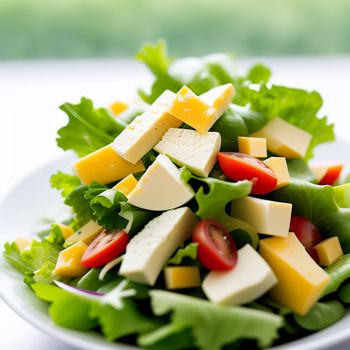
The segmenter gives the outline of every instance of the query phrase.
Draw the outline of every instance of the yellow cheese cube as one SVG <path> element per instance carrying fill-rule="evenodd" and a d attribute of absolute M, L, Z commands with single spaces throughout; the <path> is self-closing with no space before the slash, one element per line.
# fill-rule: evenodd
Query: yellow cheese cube
<path fill-rule="evenodd" d="M 320 265 L 325 266 L 330 266 L 342 256 L 343 256 L 343 252 L 338 237 L 335 236 L 327 239 L 321 242 L 317 245 L 314 247 L 318 255 Z"/>
<path fill-rule="evenodd" d="M 238 142 L 239 152 L 242 153 L 250 155 L 254 157 L 260 158 L 264 158 L 267 157 L 267 151 L 266 140 L 265 138 L 249 137 L 240 137 L 242 136 L 238 137 Z"/>
<path fill-rule="evenodd" d="M 261 129 L 251 135 L 254 137 L 262 137 L 267 139 L 267 149 L 271 152 L 277 155 L 288 158 L 304 158 L 312 137 L 309 133 L 293 125 L 280 118 L 276 117 Z"/>
<path fill-rule="evenodd" d="M 31 239 L 22 238 L 18 238 L 15 240 L 15 244 L 16 243 L 18 247 L 20 252 L 21 252 L 25 249 L 31 245 L 32 241 Z"/>
<path fill-rule="evenodd" d="M 283 157 L 270 157 L 264 161 L 265 164 L 270 167 L 270 168 L 275 174 L 277 178 L 277 182 L 276 189 L 280 188 L 289 184 L 290 182 L 290 178 L 287 163 L 285 158 Z"/>
<path fill-rule="evenodd" d="M 259 233 L 282 237 L 286 237 L 288 236 L 292 210 L 292 204 L 288 203 L 278 202 L 251 197 L 248 196 L 234 201 L 232 202 L 231 211 L 231 216 L 242 220 L 246 222 L 254 228 Z"/>
<path fill-rule="evenodd" d="M 110 105 L 109 108 L 112 113 L 116 116 L 120 115 L 123 112 L 130 106 L 124 102 L 120 101 L 116 101 Z"/>
<path fill-rule="evenodd" d="M 145 170 L 142 160 L 138 161 L 136 164 L 132 164 L 118 155 L 111 145 L 108 145 L 80 159 L 74 164 L 74 168 L 77 175 L 84 184 L 90 184 L 95 181 L 101 184 L 107 184 L 119 180 L 132 173 L 137 173 Z"/>
<path fill-rule="evenodd" d="M 210 106 L 215 108 L 217 112 L 216 119 L 218 119 L 225 111 L 232 102 L 235 92 L 234 86 L 230 83 L 224 85 L 218 86 L 200 95 L 199 98 Z"/>
<path fill-rule="evenodd" d="M 63 237 L 65 238 L 63 239 L 66 239 L 74 234 L 74 231 L 72 227 L 67 225 L 61 224 L 57 224 L 57 225 L 59 228 Z"/>
<path fill-rule="evenodd" d="M 72 244 L 77 242 L 80 241 L 84 242 L 85 244 L 89 244 L 102 232 L 103 228 L 103 227 L 99 225 L 95 222 L 91 220 L 72 235 L 66 239 L 66 243 L 68 244 Z"/>
<path fill-rule="evenodd" d="M 202 100 L 195 94 L 186 86 L 185 86 L 180 89 L 175 98 L 168 108 L 168 112 L 172 115 L 195 129 L 201 133 L 206 133 L 211 127 L 217 119 L 217 110 L 213 107 L 210 106 Z"/>
<path fill-rule="evenodd" d="M 320 297 L 323 291 L 330 281 L 330 277 L 310 256 L 297 238 L 294 233 L 290 233 L 287 238 L 275 237 L 268 238 L 260 240 L 260 254 L 270 266 L 277 277 L 278 283 L 270 291 L 270 296 L 278 302 L 287 307 L 297 314 L 303 315 L 307 313 Z"/>
<path fill-rule="evenodd" d="M 81 264 L 81 259 L 84 253 L 88 247 L 84 242 L 78 241 L 73 245 L 65 249 L 60 252 L 58 258 L 54 272 L 56 275 L 64 277 L 78 277 L 86 273 L 89 270 Z"/>
<path fill-rule="evenodd" d="M 113 187 L 113 189 L 118 191 L 122 193 L 126 196 L 128 196 L 136 186 L 138 183 L 138 182 L 135 177 L 131 174 L 130 175 L 126 177 Z"/>
<path fill-rule="evenodd" d="M 199 287 L 201 283 L 200 278 L 199 270 L 197 266 L 176 266 L 170 267 L 165 268 L 164 273 L 166 288 L 169 289 L 179 289 Z"/>

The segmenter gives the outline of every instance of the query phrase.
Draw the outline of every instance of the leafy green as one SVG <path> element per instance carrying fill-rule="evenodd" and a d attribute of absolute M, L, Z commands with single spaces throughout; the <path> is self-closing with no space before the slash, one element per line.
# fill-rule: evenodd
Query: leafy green
<path fill-rule="evenodd" d="M 58 250 L 61 250 L 63 247 L 65 240 L 62 234 L 62 232 L 60 228 L 57 224 L 52 224 L 50 229 L 48 233 L 43 239 L 45 241 L 49 243 L 53 246 Z"/>
<path fill-rule="evenodd" d="M 335 195 L 335 199 L 338 205 L 342 208 L 350 208 L 350 183 L 344 183 L 346 184 L 339 185 L 334 187 Z"/>
<path fill-rule="evenodd" d="M 250 68 L 246 77 L 246 81 L 247 80 L 254 84 L 267 83 L 268 83 L 270 79 L 272 74 L 270 68 L 262 64 L 256 64 Z"/>
<path fill-rule="evenodd" d="M 202 219 L 213 219 L 219 222 L 226 227 L 228 231 L 240 230 L 245 231 L 250 236 L 251 244 L 256 248 L 258 244 L 258 236 L 255 230 L 248 224 L 238 219 L 232 217 L 226 213 L 226 206 L 232 201 L 249 195 L 251 190 L 251 181 L 242 181 L 234 183 L 220 180 L 213 178 L 203 178 L 192 176 L 195 179 L 205 183 L 209 189 L 208 193 L 205 193 L 205 189 L 202 185 L 195 194 L 195 199 L 198 205 L 198 209 L 195 214 Z"/>
<path fill-rule="evenodd" d="M 39 283 L 48 284 L 52 283 L 54 279 L 54 275 L 53 272 L 55 268 L 56 264 L 53 262 L 49 261 L 44 263 L 41 267 L 34 272 L 33 279 L 33 283 Z"/>
<path fill-rule="evenodd" d="M 331 279 L 331 281 L 328 285 L 323 294 L 323 296 L 327 295 L 338 290 L 342 283 L 350 278 L 350 254 L 346 254 L 330 266 L 326 268 L 326 272 L 330 275 Z"/>
<path fill-rule="evenodd" d="M 221 151 L 238 151 L 238 136 L 247 136 L 253 132 L 258 130 L 262 128 L 267 122 L 267 118 L 263 114 L 252 111 L 246 108 L 235 105 L 231 105 L 223 115 L 219 119 L 214 125 L 211 130 L 214 131 L 219 132 L 221 136 Z"/>
<path fill-rule="evenodd" d="M 197 348 L 204 350 L 216 350 L 221 349 L 223 345 L 230 343 L 241 338 L 256 339 L 259 345 L 263 347 L 270 345 L 278 336 L 278 329 L 282 326 L 283 320 L 280 316 L 269 313 L 242 307 L 230 306 L 232 307 L 218 306 L 208 301 L 179 294 L 160 290 L 152 290 L 150 293 L 153 312 L 158 316 L 164 315 L 171 312 L 171 323 L 174 327 L 191 328 Z"/>
<path fill-rule="evenodd" d="M 328 124 L 327 117 L 319 117 L 318 114 L 322 106 L 323 101 L 319 93 L 315 91 L 309 92 L 304 90 L 275 85 L 269 87 L 265 85 L 261 85 L 260 90 L 250 89 L 246 91 L 247 95 L 245 99 L 239 102 L 243 105 L 249 103 L 252 110 L 259 112 L 271 119 L 277 116 L 298 127 L 308 132 L 313 136 L 307 153 L 306 158 L 311 158 L 313 154 L 313 149 L 319 144 L 332 141 L 335 139 L 333 128 L 333 124 Z"/>
<path fill-rule="evenodd" d="M 124 129 L 124 125 L 119 122 L 109 114 L 107 110 L 103 108 L 95 109 L 91 100 L 83 97 L 79 104 L 66 103 L 60 106 L 60 109 L 66 113 L 69 119 L 69 123 L 58 131 L 57 145 L 64 150 L 73 150 L 80 158 L 112 142 L 119 133 Z"/>
<path fill-rule="evenodd" d="M 339 301 L 335 300 L 329 300 L 331 301 L 320 302 L 316 303 L 312 308 L 306 315 L 302 316 L 294 314 L 294 318 L 297 324 L 301 327 L 307 330 L 314 331 L 318 331 L 328 327 L 338 321 L 343 317 L 345 313 L 345 309 L 343 305 Z"/>
<path fill-rule="evenodd" d="M 14 242 L 10 243 L 11 242 L 6 242 L 4 245 L 4 253 L 3 251 L 4 256 L 8 262 L 20 272 L 23 274 L 32 274 L 34 270 L 33 267 L 22 259 L 18 245 Z"/>
<path fill-rule="evenodd" d="M 197 257 L 198 243 L 190 243 L 183 248 L 179 248 L 171 259 L 169 259 L 168 264 L 172 264 L 177 265 L 181 264 L 184 258 L 189 258 L 193 260 L 195 260 Z"/>
<path fill-rule="evenodd" d="M 339 289 L 338 294 L 338 298 L 344 303 L 350 303 L 350 283 L 347 283 Z"/>
<path fill-rule="evenodd" d="M 288 169 L 290 177 L 293 178 L 302 180 L 310 182 L 315 182 L 315 177 L 311 170 L 305 161 L 301 159 L 288 159 L 287 162 Z"/>
<path fill-rule="evenodd" d="M 74 175 L 62 173 L 63 172 L 59 171 L 55 174 L 53 174 L 50 178 L 50 183 L 51 187 L 61 191 L 61 193 L 64 198 L 68 196 L 73 190 L 81 184 L 81 183 L 78 177 Z"/>
<path fill-rule="evenodd" d="M 94 291 L 96 291 L 105 284 L 110 281 L 111 277 L 112 277 L 110 272 L 106 274 L 105 278 L 102 281 L 98 278 L 102 268 L 92 268 L 76 282 L 76 286 L 79 288 Z"/>
<path fill-rule="evenodd" d="M 323 237 L 327 237 L 338 236 L 344 252 L 350 252 L 350 209 L 346 208 L 340 208 L 337 204 L 335 198 L 335 192 L 333 187 L 329 186 L 320 186 L 304 181 L 294 179 L 289 185 L 275 191 L 270 194 L 270 198 L 278 201 L 291 203 L 293 206 L 293 213 L 304 217 L 308 219 L 316 225 L 320 231 Z"/>

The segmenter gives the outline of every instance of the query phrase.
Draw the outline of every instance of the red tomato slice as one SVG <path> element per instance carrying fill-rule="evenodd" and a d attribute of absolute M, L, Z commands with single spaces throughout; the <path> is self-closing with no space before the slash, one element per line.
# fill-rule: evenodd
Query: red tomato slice
<path fill-rule="evenodd" d="M 265 194 L 274 190 L 277 183 L 277 178 L 273 171 L 263 162 L 256 158 L 242 153 L 232 152 L 219 152 L 218 157 L 219 166 L 224 174 L 226 176 L 232 180 L 236 181 L 243 180 L 250 180 L 253 182 L 252 191 L 253 194 Z"/>
<path fill-rule="evenodd" d="M 219 271 L 232 269 L 236 265 L 237 259 L 237 250 L 235 242 L 226 228 L 219 223 L 213 220 L 201 220 L 196 226 L 193 232 L 192 241 L 198 243 L 198 258 L 202 265 L 211 270 L 215 270 Z"/>
<path fill-rule="evenodd" d="M 343 165 L 341 164 L 337 164 L 335 165 L 329 166 L 326 173 L 323 177 L 319 182 L 320 185 L 333 185 L 339 177 L 343 168 Z"/>
<path fill-rule="evenodd" d="M 316 226 L 311 222 L 303 217 L 299 216 L 291 216 L 290 231 L 295 233 L 300 242 L 302 243 L 306 250 L 313 259 L 317 262 L 319 261 L 317 253 L 314 247 L 323 240 L 320 233 Z"/>
<path fill-rule="evenodd" d="M 129 241 L 129 237 L 126 231 L 111 231 L 104 230 L 89 246 L 85 252 L 81 260 L 81 264 L 86 267 L 90 268 L 102 266 L 121 255 L 124 252 Z"/>

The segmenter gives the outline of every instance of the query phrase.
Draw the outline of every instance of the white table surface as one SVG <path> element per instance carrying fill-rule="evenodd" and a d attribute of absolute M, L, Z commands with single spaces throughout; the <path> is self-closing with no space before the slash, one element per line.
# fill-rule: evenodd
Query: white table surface
<path fill-rule="evenodd" d="M 65 116 L 57 107 L 64 102 L 76 102 L 83 96 L 91 97 L 97 106 L 105 106 L 115 99 L 124 98 L 132 94 L 139 85 L 147 85 L 151 77 L 141 65 L 127 60 L 90 60 L 88 61 L 48 61 L 26 62 L 0 62 L 0 194 L 0 198 L 24 176 L 36 168 L 61 155 L 62 151 L 56 147 L 55 140 L 56 130 L 67 122 Z M 273 82 L 292 86 L 318 90 L 324 98 L 323 112 L 329 116 L 329 120 L 335 123 L 338 136 L 349 140 L 350 124 L 350 57 L 310 58 L 265 58 L 240 60 L 242 69 L 255 60 L 268 63 L 272 68 L 274 73 Z M 15 315 L 4 303 L 0 300 L 0 350 L 54 350 L 73 349 L 41 333 Z M 344 345 L 343 350 L 349 347 Z"/>

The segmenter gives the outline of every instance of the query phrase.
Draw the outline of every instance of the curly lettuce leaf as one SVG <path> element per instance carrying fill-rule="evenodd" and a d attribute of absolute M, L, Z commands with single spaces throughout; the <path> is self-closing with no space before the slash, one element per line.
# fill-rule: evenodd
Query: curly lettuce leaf
<path fill-rule="evenodd" d="M 32 266 L 27 262 L 22 259 L 18 245 L 14 242 L 10 243 L 11 242 L 6 242 L 4 245 L 4 249 L 3 254 L 6 260 L 15 268 L 20 272 L 25 275 L 28 274 L 32 274 L 34 270 Z"/>
<path fill-rule="evenodd" d="M 60 106 L 61 110 L 66 113 L 69 119 L 68 124 L 60 129 L 58 132 L 57 145 L 64 150 L 73 150 L 80 158 L 110 143 L 121 133 L 125 126 L 110 115 L 107 110 L 103 108 L 95 109 L 92 101 L 83 97 L 80 102 L 77 104 L 66 103 Z"/>
<path fill-rule="evenodd" d="M 316 303 L 312 308 L 306 315 L 302 316 L 294 314 L 294 320 L 301 328 L 312 331 L 318 331 L 326 328 L 339 321 L 345 314 L 345 309 L 343 305 L 337 300 L 328 300 L 330 301 L 320 302 Z"/>
<path fill-rule="evenodd" d="M 310 183 L 306 181 L 298 180 L 293 179 L 290 185 L 284 187 L 271 193 L 269 197 L 274 200 L 293 204 L 293 214 L 302 216 L 308 219 L 316 225 L 324 238 L 336 236 L 338 237 L 345 253 L 350 252 L 350 208 L 340 208 L 337 203 L 335 197 L 335 191 L 333 187 L 329 186 L 321 186 Z"/>
<path fill-rule="evenodd" d="M 81 184 L 80 180 L 77 176 L 69 174 L 66 174 L 60 171 L 56 172 L 58 173 L 52 175 L 50 178 L 50 183 L 51 187 L 61 191 L 62 197 L 66 198 L 73 190 Z"/>
<path fill-rule="evenodd" d="M 65 240 L 62 234 L 62 232 L 60 228 L 57 224 L 53 224 L 49 230 L 47 235 L 43 238 L 43 240 L 49 243 L 53 246 L 58 250 L 61 250 L 63 247 Z"/>
<path fill-rule="evenodd" d="M 246 232 L 249 236 L 251 243 L 256 248 L 258 244 L 258 236 L 255 230 L 249 225 L 241 220 L 234 218 L 227 214 L 226 210 L 226 206 L 234 200 L 250 195 L 251 189 L 251 181 L 230 182 L 212 178 L 203 178 L 192 176 L 195 179 L 206 184 L 208 188 L 208 193 L 202 185 L 195 194 L 195 199 L 198 205 L 198 209 L 195 214 L 202 219 L 212 219 L 217 221 L 226 227 L 227 230 L 232 231 L 238 230 Z"/>
<path fill-rule="evenodd" d="M 160 290 L 152 290 L 150 293 L 152 310 L 158 317 L 166 314 L 171 313 L 171 324 L 182 329 L 190 328 L 192 332 L 197 348 L 204 350 L 219 350 L 225 345 L 243 338 L 250 339 L 256 339 L 259 345 L 263 347 L 269 346 L 278 336 L 278 329 L 283 325 L 283 318 L 274 314 L 243 307 L 237 307 L 233 306 L 229 307 L 219 306 L 208 301 L 179 294 Z"/>
<path fill-rule="evenodd" d="M 258 90 L 252 89 L 247 89 L 245 98 L 238 103 L 244 105 L 248 104 L 252 110 L 259 112 L 271 119 L 277 116 L 298 127 L 306 131 L 313 136 L 306 155 L 306 159 L 312 158 L 313 154 L 313 150 L 317 145 L 328 142 L 334 141 L 335 137 L 333 129 L 334 125 L 328 123 L 326 116 L 321 117 L 318 115 L 323 103 L 322 99 L 319 93 L 315 91 L 309 92 L 305 90 L 286 87 L 284 86 L 273 85 L 269 87 L 263 84 Z"/>
<path fill-rule="evenodd" d="M 174 256 L 169 259 L 168 264 L 178 265 L 182 263 L 185 258 L 189 258 L 193 260 L 195 260 L 197 257 L 198 243 L 190 243 L 183 248 L 179 248 L 174 255 Z"/>

